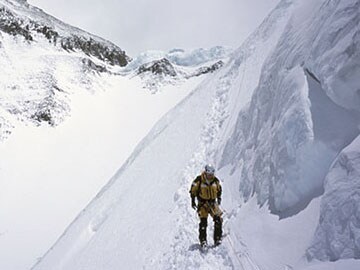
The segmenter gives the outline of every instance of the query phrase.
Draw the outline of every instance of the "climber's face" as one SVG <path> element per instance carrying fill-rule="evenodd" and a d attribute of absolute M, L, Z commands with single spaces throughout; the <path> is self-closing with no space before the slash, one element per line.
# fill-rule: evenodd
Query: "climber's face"
<path fill-rule="evenodd" d="M 210 180 L 214 178 L 214 174 L 210 173 L 205 173 L 206 177 L 206 178 Z"/>

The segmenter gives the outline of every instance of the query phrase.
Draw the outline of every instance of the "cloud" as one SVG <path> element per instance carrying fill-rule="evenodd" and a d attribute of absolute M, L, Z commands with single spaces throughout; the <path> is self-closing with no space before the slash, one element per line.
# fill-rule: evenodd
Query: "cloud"
<path fill-rule="evenodd" d="M 226 45 L 238 47 L 245 38 L 256 28 L 271 9 L 277 4 L 279 0 L 171 0 L 104 0 L 100 1 L 90 0 L 67 0 L 59 1 L 37 0 L 28 0 L 29 3 L 42 8 L 47 12 L 64 21 L 114 42 L 133 56 L 143 51 L 151 49 L 160 49 L 167 50 L 177 47 L 188 48 L 207 47 L 217 45 Z"/>

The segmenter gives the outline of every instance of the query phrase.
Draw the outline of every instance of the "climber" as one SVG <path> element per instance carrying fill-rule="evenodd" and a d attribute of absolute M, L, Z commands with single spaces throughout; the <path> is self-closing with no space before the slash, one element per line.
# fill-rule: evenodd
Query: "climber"
<path fill-rule="evenodd" d="M 207 222 L 208 214 L 210 214 L 213 219 L 214 223 L 214 245 L 216 246 L 221 244 L 222 234 L 222 212 L 219 206 L 221 203 L 222 188 L 219 180 L 214 174 L 216 169 L 211 165 L 209 164 L 205 166 L 205 170 L 198 176 L 196 178 L 192 183 L 190 191 L 191 201 L 191 205 L 193 209 L 197 210 L 200 219 L 199 228 L 199 238 L 201 247 L 207 247 Z M 198 204 L 196 204 L 195 197 L 197 200 Z"/>

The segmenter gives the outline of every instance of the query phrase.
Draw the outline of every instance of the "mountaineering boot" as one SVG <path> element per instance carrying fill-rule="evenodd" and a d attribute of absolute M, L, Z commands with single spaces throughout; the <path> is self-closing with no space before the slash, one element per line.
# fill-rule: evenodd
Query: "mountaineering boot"
<path fill-rule="evenodd" d="M 207 248 L 208 244 L 207 246 L 207 241 L 202 241 L 200 244 L 201 248 Z"/>
<path fill-rule="evenodd" d="M 217 246 L 221 244 L 222 234 L 222 220 L 220 216 L 215 216 L 214 219 L 214 240 L 215 246 Z"/>
<path fill-rule="evenodd" d="M 204 243 L 207 244 L 207 232 L 206 234 L 207 226 L 207 218 L 202 218 L 200 219 L 199 228 L 199 237 L 200 245 L 202 246 Z"/>
<path fill-rule="evenodd" d="M 214 246 L 218 246 L 221 245 L 222 241 L 221 240 L 217 240 L 214 242 Z"/>

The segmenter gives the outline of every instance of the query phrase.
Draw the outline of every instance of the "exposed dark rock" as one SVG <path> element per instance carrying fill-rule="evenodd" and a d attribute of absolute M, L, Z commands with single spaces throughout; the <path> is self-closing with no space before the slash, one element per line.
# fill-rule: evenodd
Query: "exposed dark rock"
<path fill-rule="evenodd" d="M 150 72 L 157 75 L 162 75 L 174 77 L 177 76 L 175 69 L 168 59 L 164 58 L 163 59 L 152 61 L 152 62 L 141 65 L 138 70 L 138 74 L 141 74 L 146 72 Z"/>
<path fill-rule="evenodd" d="M 22 36 L 28 41 L 34 41 L 34 33 L 42 34 L 51 43 L 56 46 L 59 41 L 62 48 L 68 51 L 82 50 L 85 54 L 93 56 L 112 65 L 125 66 L 132 59 L 126 55 L 126 53 L 115 45 L 109 46 L 108 44 L 99 42 L 90 37 L 90 38 L 75 35 L 67 36 L 62 36 L 55 30 L 51 27 L 40 24 L 32 20 L 19 18 L 16 16 L 9 10 L 4 7 L 0 7 L 0 30 L 11 35 L 18 36 L 16 35 Z"/>
<path fill-rule="evenodd" d="M 28 112 L 23 113 L 37 124 L 39 125 L 44 122 L 52 126 L 56 126 L 63 121 L 64 117 L 70 109 L 69 110 L 69 105 L 60 100 L 57 99 L 54 91 L 60 89 L 57 87 L 53 87 L 54 89 L 49 92 L 49 96 L 42 100 L 36 101 L 32 101 L 28 104 L 27 108 Z M 30 114 L 28 113 L 33 112 Z"/>
<path fill-rule="evenodd" d="M 23 36 L 26 40 L 32 41 L 34 39 L 33 38 L 30 33 L 29 26 L 25 26 L 22 20 L 16 19 L 12 13 L 5 8 L 3 7 L 1 8 L 0 9 L 0 30 L 11 35 L 19 35 Z"/>
<path fill-rule="evenodd" d="M 76 36 L 72 35 L 74 36 L 62 38 L 61 43 L 62 48 L 68 51 L 73 51 L 77 49 L 82 50 L 85 54 L 94 56 L 101 60 L 109 63 L 112 65 L 126 66 L 130 59 L 125 53 L 125 52 L 119 49 L 111 49 L 104 44 L 98 42 L 91 38 L 89 39 L 80 36 Z"/>
<path fill-rule="evenodd" d="M 94 71 L 100 73 L 106 72 L 108 71 L 105 66 L 95 64 L 94 62 L 89 59 L 85 58 L 82 61 L 82 62 L 84 65 L 85 72 L 86 71 Z"/>
<path fill-rule="evenodd" d="M 0 115 L 0 142 L 1 142 L 5 140 L 11 135 L 12 131 L 11 131 L 14 127 L 4 118 Z M 1 237 L 1 233 L 0 235 Z"/>
<path fill-rule="evenodd" d="M 54 124 L 52 120 L 51 113 L 50 109 L 46 109 L 45 111 L 40 111 L 35 113 L 31 118 L 40 123 L 42 122 L 46 122 L 50 125 L 53 126 Z"/>
<path fill-rule="evenodd" d="M 224 62 L 220 60 L 212 65 L 207 67 L 202 67 L 197 70 L 191 77 L 198 76 L 209 73 L 211 73 L 221 68 L 224 64 Z"/>
<path fill-rule="evenodd" d="M 36 29 L 37 32 L 42 34 L 48 39 L 50 43 L 54 43 L 56 46 L 57 40 L 59 38 L 59 34 L 57 32 L 50 28 L 46 26 L 40 26 L 36 27 Z"/>

